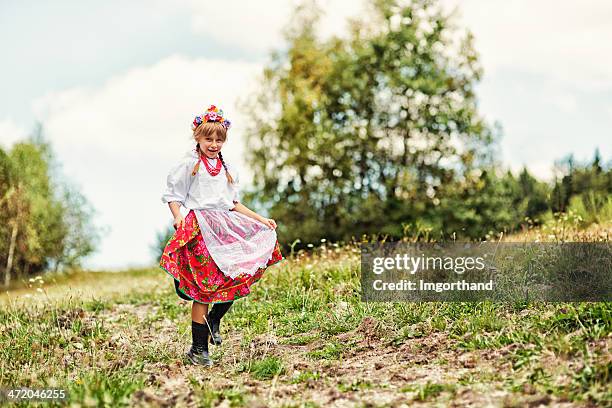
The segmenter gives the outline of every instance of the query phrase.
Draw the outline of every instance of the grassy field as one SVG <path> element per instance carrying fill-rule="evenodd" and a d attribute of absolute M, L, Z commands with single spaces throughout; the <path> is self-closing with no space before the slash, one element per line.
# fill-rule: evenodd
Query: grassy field
<path fill-rule="evenodd" d="M 51 282 L 31 281 L 32 286 L 0 296 L 0 336 L 1 351 L 0 382 L 3 386 L 66 388 L 73 406 L 272 406 L 276 407 L 375 406 L 612 406 L 611 305 L 605 303 L 543 304 L 447 303 L 365 303 L 360 301 L 359 272 L 359 248 L 355 245 L 337 246 L 324 243 L 309 254 L 301 253 L 270 268 L 249 297 L 237 302 L 222 322 L 223 345 L 211 348 L 215 366 L 209 369 L 187 365 L 183 357 L 191 342 L 189 304 L 177 298 L 169 277 L 160 269 L 106 273 L 80 273 Z M 583 231 L 571 226 L 564 230 L 565 240 L 609 241 L 610 226 L 596 226 Z M 560 239 L 548 230 L 528 231 L 512 240 Z"/>

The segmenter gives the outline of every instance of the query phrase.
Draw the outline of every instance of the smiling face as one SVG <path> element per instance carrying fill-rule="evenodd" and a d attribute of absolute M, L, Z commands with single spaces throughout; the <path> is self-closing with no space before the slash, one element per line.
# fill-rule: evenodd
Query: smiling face
<path fill-rule="evenodd" d="M 208 136 L 200 136 L 198 142 L 200 146 L 200 150 L 203 154 L 212 159 L 217 157 L 219 152 L 221 149 L 224 142 L 222 138 L 217 135 L 210 135 Z"/>
<path fill-rule="evenodd" d="M 213 122 L 207 123 L 209 122 L 200 124 L 194 133 L 194 138 L 199 145 L 202 154 L 209 158 L 217 158 L 226 139 L 226 129 L 221 124 Z"/>

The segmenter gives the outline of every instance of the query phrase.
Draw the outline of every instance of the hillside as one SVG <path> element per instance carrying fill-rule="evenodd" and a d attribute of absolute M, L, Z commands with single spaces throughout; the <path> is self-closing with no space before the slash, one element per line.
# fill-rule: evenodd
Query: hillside
<path fill-rule="evenodd" d="M 587 406 L 611 404 L 612 396 L 610 385 L 612 329 L 611 304 L 599 303 L 551 304 L 435 303 L 362 303 L 359 294 L 359 250 L 357 244 L 341 246 L 322 244 L 310 254 L 301 253 L 270 268 L 249 297 L 236 303 L 222 323 L 223 346 L 211 348 L 215 366 L 209 370 L 186 364 L 182 357 L 190 342 L 189 303 L 177 299 L 167 274 L 157 269 L 118 273 L 78 274 L 55 283 L 34 281 L 31 287 L 0 298 L 4 305 L 0 314 L 2 356 L 1 383 L 31 387 L 55 387 L 68 389 L 71 401 L 86 406 L 104 405 L 179 406 L 400 406 L 404 405 L 503 406 Z M 570 231 L 567 240 L 609 240 L 610 228 L 606 225 Z M 539 228 L 507 239 L 517 241 L 550 232 Z"/>

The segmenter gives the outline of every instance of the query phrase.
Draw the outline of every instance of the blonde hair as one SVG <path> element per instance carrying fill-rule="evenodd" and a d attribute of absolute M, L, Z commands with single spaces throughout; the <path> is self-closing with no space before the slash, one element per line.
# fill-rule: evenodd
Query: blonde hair
<path fill-rule="evenodd" d="M 200 151 L 198 139 L 201 137 L 205 137 L 215 135 L 220 137 L 223 142 L 225 142 L 227 137 L 227 129 L 222 123 L 218 122 L 203 122 L 196 127 L 193 131 L 193 137 L 196 142 L 196 150 L 199 156 L 200 155 Z M 230 174 L 228 170 L 225 162 L 222 156 L 221 150 L 218 155 L 221 162 L 226 172 L 227 179 L 230 184 L 234 184 L 234 179 Z M 192 172 L 192 176 L 196 174 L 199 168 L 200 161 L 199 159 Z"/>

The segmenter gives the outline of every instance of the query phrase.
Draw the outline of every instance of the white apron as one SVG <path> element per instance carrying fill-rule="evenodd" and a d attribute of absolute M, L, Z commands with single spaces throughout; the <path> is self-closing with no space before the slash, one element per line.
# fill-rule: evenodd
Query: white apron
<path fill-rule="evenodd" d="M 209 253 L 223 274 L 233 279 L 242 274 L 253 276 L 259 268 L 265 268 L 271 258 L 277 242 L 277 235 L 275 230 L 239 212 L 220 209 L 195 209 L 194 211 L 200 228 L 203 239 Z"/>

